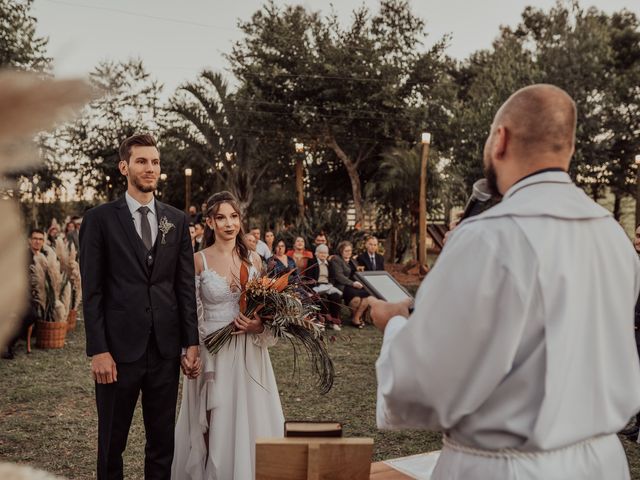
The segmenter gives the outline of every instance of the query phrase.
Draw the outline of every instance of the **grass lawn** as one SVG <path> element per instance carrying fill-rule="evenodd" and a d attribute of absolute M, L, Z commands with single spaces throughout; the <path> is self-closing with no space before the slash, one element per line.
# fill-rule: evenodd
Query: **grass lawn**
<path fill-rule="evenodd" d="M 18 357 L 12 361 L 0 361 L 0 460 L 29 464 L 75 480 L 95 478 L 95 459 L 97 428 L 92 381 L 89 374 L 89 363 L 84 353 L 84 336 L 81 319 L 76 331 L 70 334 L 65 350 L 35 350 L 28 357 L 20 347 Z M 345 327 L 330 345 L 337 373 L 334 389 L 325 396 L 316 395 L 311 382 L 306 380 L 307 366 L 302 364 L 300 378 L 296 380 L 291 375 L 291 348 L 283 342 L 270 350 L 279 385 L 286 419 L 320 419 L 341 421 L 345 428 L 345 435 L 373 437 L 375 441 L 374 454 L 375 460 L 397 457 L 440 448 L 440 434 L 414 431 L 378 432 L 375 426 L 375 363 L 382 337 L 370 326 L 361 331 Z M 133 422 L 125 458 L 125 478 L 143 479 L 144 433 L 139 408 Z M 623 440 L 632 470 L 632 478 L 640 480 L 640 446 Z"/>

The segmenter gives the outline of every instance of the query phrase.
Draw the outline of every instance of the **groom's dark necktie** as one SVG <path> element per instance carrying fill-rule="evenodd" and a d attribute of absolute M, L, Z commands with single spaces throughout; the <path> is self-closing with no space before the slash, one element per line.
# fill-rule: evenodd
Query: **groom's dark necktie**
<path fill-rule="evenodd" d="M 141 215 L 141 237 L 147 251 L 151 250 L 152 246 L 152 240 L 151 227 L 147 216 L 150 210 L 147 206 L 141 206 L 138 210 Z"/>

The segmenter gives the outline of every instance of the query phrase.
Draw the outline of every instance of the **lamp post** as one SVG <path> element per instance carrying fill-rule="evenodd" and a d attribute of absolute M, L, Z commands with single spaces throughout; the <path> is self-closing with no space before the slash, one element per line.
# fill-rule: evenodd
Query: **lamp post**
<path fill-rule="evenodd" d="M 304 187 L 303 170 L 304 148 L 304 144 L 300 142 L 295 142 L 296 161 L 295 166 L 295 173 L 296 187 L 298 211 L 298 215 L 301 220 L 304 216 L 305 209 L 304 200 Z"/>
<path fill-rule="evenodd" d="M 39 181 L 34 175 L 32 178 L 32 224 L 35 228 L 39 227 L 38 223 L 36 201 L 36 196 L 37 186 L 39 182 Z"/>
<path fill-rule="evenodd" d="M 426 202 L 427 186 L 427 161 L 431 137 L 431 133 L 422 133 L 421 140 L 422 148 L 420 174 L 419 205 L 419 229 L 418 262 L 420 266 L 426 265 L 426 240 L 427 218 L 427 206 Z"/>
<path fill-rule="evenodd" d="M 188 215 L 189 208 L 191 201 L 191 184 L 192 168 L 185 168 L 184 172 L 185 176 L 185 211 Z"/>
<path fill-rule="evenodd" d="M 161 173 L 160 176 L 160 181 L 162 182 L 159 189 L 159 196 L 163 197 L 165 183 L 167 179 L 167 174 L 165 173 Z"/>
<path fill-rule="evenodd" d="M 636 181 L 637 185 L 636 186 L 637 190 L 636 195 L 636 199 L 635 222 L 636 228 L 640 223 L 640 154 L 635 156 L 636 173 L 637 177 Z"/>

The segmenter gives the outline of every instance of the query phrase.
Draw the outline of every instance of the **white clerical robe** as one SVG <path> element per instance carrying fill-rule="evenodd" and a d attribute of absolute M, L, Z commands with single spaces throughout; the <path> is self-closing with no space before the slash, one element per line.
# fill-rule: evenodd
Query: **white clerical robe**
<path fill-rule="evenodd" d="M 625 455 L 616 434 L 640 408 L 640 367 L 634 339 L 634 306 L 640 287 L 640 263 L 628 237 L 610 214 L 575 187 L 565 172 L 543 172 L 527 178 L 512 186 L 498 206 L 465 221 L 452 233 L 440 257 L 417 292 L 414 311 L 410 318 L 394 317 L 387 326 L 377 366 L 378 392 L 377 421 L 380 429 L 419 428 L 444 431 L 459 448 L 444 447 L 433 479 L 627 479 L 629 474 Z M 474 450 L 516 449 L 513 459 Z"/>

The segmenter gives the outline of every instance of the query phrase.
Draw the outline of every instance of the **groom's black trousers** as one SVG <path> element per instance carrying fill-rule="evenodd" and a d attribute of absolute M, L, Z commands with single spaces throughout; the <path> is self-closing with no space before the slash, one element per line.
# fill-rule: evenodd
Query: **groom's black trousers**
<path fill-rule="evenodd" d="M 122 454 L 125 450 L 129 430 L 139 394 L 142 393 L 142 409 L 146 436 L 145 459 L 145 480 L 170 480 L 171 466 L 174 449 L 174 433 L 176 406 L 179 381 L 179 357 L 168 359 L 161 357 L 156 344 L 155 335 L 150 334 L 146 351 L 139 360 L 129 363 L 117 363 L 117 382 L 110 384 L 96 384 L 96 399 L 98 414 L 98 461 L 97 476 L 98 480 L 123 480 L 123 465 Z"/>

